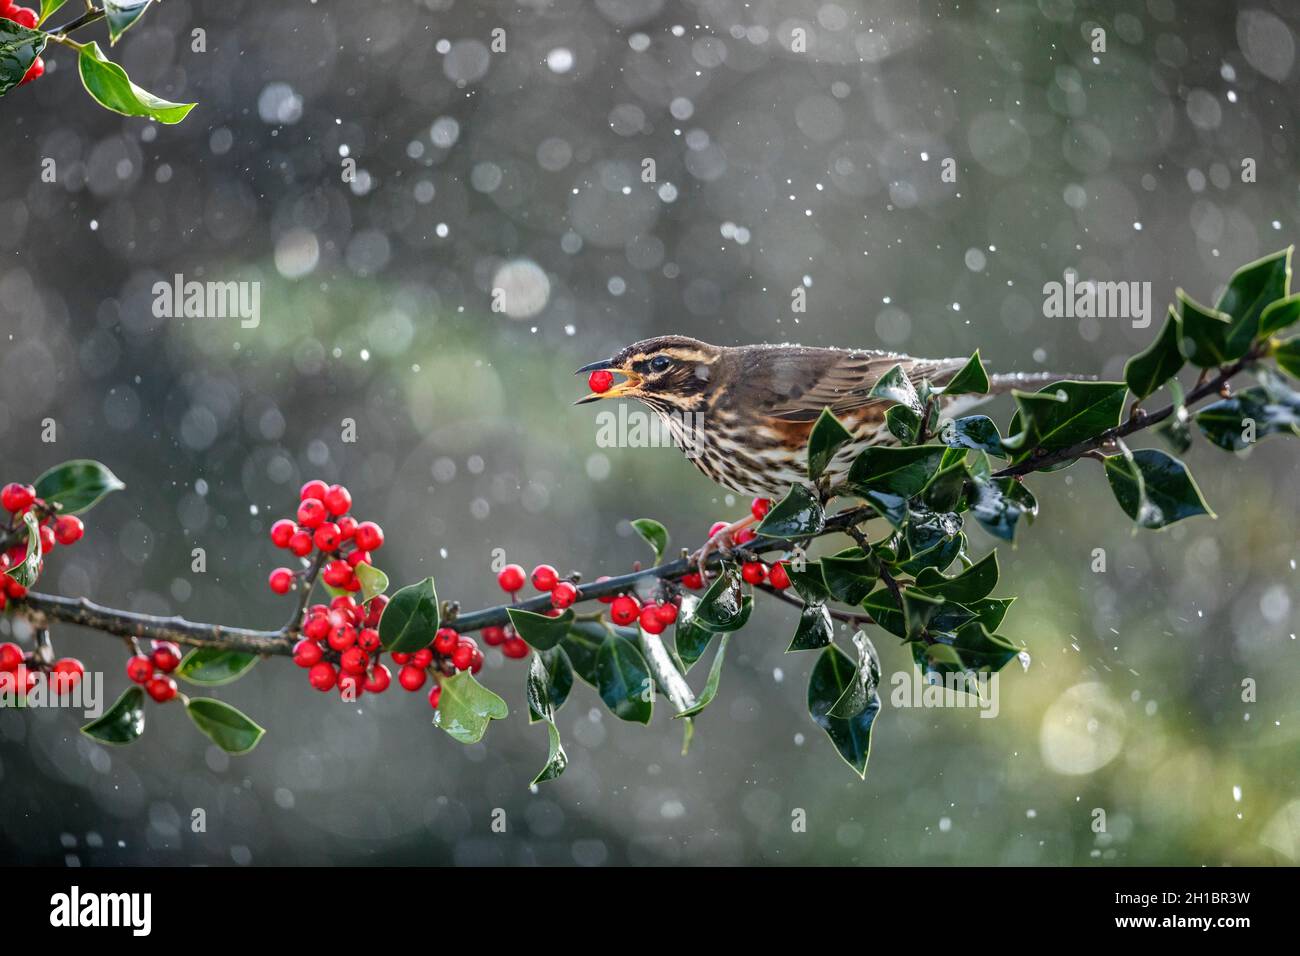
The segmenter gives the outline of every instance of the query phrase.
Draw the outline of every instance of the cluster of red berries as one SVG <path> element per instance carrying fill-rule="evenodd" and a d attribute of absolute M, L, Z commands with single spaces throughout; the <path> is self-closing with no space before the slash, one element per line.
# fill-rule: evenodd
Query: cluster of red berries
<path fill-rule="evenodd" d="M 132 682 L 142 686 L 152 699 L 159 703 L 166 703 L 177 696 L 178 687 L 171 675 L 182 662 L 182 651 L 174 642 L 153 640 L 150 654 L 137 654 L 128 659 L 126 673 Z"/>
<path fill-rule="evenodd" d="M 13 642 L 0 643 L 0 694 L 13 695 L 27 694 L 35 687 L 38 671 L 48 670 L 52 684 L 58 694 L 69 692 L 81 682 L 85 672 L 84 664 L 74 658 L 62 658 L 47 667 L 25 654 L 20 646 Z"/>
<path fill-rule="evenodd" d="M 553 616 L 572 606 L 579 599 L 579 589 L 572 580 L 562 580 L 554 566 L 543 564 L 535 568 L 530 577 L 533 586 L 540 592 L 550 592 Z M 522 566 L 511 564 L 502 569 L 498 574 L 498 584 L 505 591 L 513 595 L 523 588 L 525 581 L 525 574 Z"/>
<path fill-rule="evenodd" d="M 340 485 L 328 485 L 322 480 L 311 480 L 302 486 L 296 520 L 280 519 L 271 526 L 270 537 L 276 547 L 288 550 L 298 558 L 306 558 L 315 548 L 326 561 L 321 570 L 322 580 L 329 586 L 353 592 L 362 590 L 354 570 L 358 564 L 371 564 L 371 554 L 384 544 L 384 534 L 381 526 L 369 521 L 359 522 L 349 514 L 353 501 L 348 490 Z M 286 594 L 305 573 L 282 567 L 270 572 L 269 587 L 277 594 Z"/>
<path fill-rule="evenodd" d="M 35 9 L 18 6 L 10 0 L 0 0 L 0 18 L 15 22 L 24 27 L 35 30 L 39 21 L 39 16 Z M 44 72 L 44 61 L 38 55 L 25 74 L 19 85 L 25 84 L 40 77 Z"/>
<path fill-rule="evenodd" d="M 315 689 L 324 692 L 337 688 L 344 699 L 355 700 L 364 692 L 383 693 L 391 684 L 391 671 L 380 662 L 381 642 L 377 627 L 389 598 L 379 595 L 361 605 L 350 595 L 339 595 L 328 605 L 316 604 L 306 610 L 302 628 L 303 637 L 294 647 L 293 659 L 297 665 L 308 670 L 308 681 Z"/>
<path fill-rule="evenodd" d="M 41 554 L 46 555 L 58 544 L 67 546 L 78 542 L 84 535 L 84 524 L 77 516 L 59 514 L 42 499 L 38 498 L 33 486 L 10 482 L 0 490 L 0 506 L 12 516 L 7 527 L 10 533 L 18 529 L 25 514 L 30 511 L 35 513 L 39 523 Z M 25 542 L 11 547 L 0 555 L 0 610 L 4 609 L 7 599 L 22 599 L 28 590 L 5 572 L 21 564 L 26 558 L 27 548 Z"/>

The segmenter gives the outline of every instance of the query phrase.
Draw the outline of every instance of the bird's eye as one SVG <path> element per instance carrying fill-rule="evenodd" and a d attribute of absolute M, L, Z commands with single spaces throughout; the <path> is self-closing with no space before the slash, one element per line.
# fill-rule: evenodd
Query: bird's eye
<path fill-rule="evenodd" d="M 671 359 L 663 354 L 655 357 L 650 361 L 650 367 L 653 372 L 663 372 L 667 370 L 671 364 Z"/>

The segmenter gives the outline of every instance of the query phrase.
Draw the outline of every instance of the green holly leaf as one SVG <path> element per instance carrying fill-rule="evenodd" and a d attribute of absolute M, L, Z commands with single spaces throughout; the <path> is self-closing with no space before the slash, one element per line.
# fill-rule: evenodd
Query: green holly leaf
<path fill-rule="evenodd" d="M 1280 367 L 1286 372 L 1294 377 L 1300 378 L 1300 336 L 1278 344 L 1272 351 L 1272 356 Z"/>
<path fill-rule="evenodd" d="M 870 751 L 871 728 L 880 709 L 879 694 L 873 694 L 867 705 L 856 716 L 849 718 L 832 716 L 831 711 L 844 696 L 854 678 L 855 668 L 849 657 L 832 644 L 823 650 L 810 676 L 808 695 L 808 708 L 813 720 L 824 730 L 839 754 L 854 770 L 860 778 L 864 778 Z"/>
<path fill-rule="evenodd" d="M 881 676 L 874 650 L 864 632 L 860 630 L 854 634 L 852 639 L 857 651 L 857 664 L 842 695 L 828 711 L 828 717 L 850 720 L 858 716 L 871 705 L 872 698 L 876 695 Z"/>
<path fill-rule="evenodd" d="M 1124 368 L 1124 380 L 1137 400 L 1145 399 L 1174 377 L 1185 364 L 1185 358 L 1179 348 L 1180 335 L 1178 314 L 1170 307 L 1163 326 L 1153 343 L 1146 349 L 1129 359 Z"/>
<path fill-rule="evenodd" d="M 533 786 L 556 778 L 563 773 L 568 764 L 568 758 L 563 748 L 555 717 L 555 706 L 550 697 L 551 672 L 539 653 L 535 653 L 532 658 L 526 683 L 526 691 L 530 713 L 537 720 L 546 721 L 548 734 L 548 756 L 545 765 L 532 781 Z M 557 649 L 554 653 L 562 658 L 563 652 Z"/>
<path fill-rule="evenodd" d="M 929 482 L 939 468 L 946 450 L 941 444 L 910 447 L 896 448 L 885 446 L 870 446 L 858 455 L 850 469 L 846 483 L 852 493 L 866 500 L 895 528 L 900 528 L 907 519 L 907 499 L 921 491 Z"/>
<path fill-rule="evenodd" d="M 1128 385 L 1120 382 L 1089 382 L 1063 381 L 1049 385 L 1037 392 L 1029 393 L 1013 390 L 1017 411 L 1008 430 L 1011 436 L 1003 440 L 1003 446 L 1013 450 L 1013 461 L 1020 461 L 1031 456 L 1038 447 L 1048 452 L 1068 448 L 1118 425 Z"/>
<path fill-rule="evenodd" d="M 633 642 L 619 635 L 611 633 L 607 635 L 598 653 L 596 670 L 598 694 L 613 714 L 623 720 L 648 724 L 652 716 L 654 693 L 654 685 L 643 655 Z"/>
<path fill-rule="evenodd" d="M 806 486 L 794 485 L 782 499 L 770 508 L 756 530 L 756 534 L 769 537 L 790 539 L 814 536 L 821 533 L 825 524 L 825 514 L 820 502 Z"/>
<path fill-rule="evenodd" d="M 932 643 L 917 643 L 912 645 L 913 659 L 925 674 L 942 676 L 953 673 L 991 673 L 999 671 L 1010 661 L 1019 657 L 1022 651 L 1004 637 L 994 634 L 980 621 L 973 621 L 960 627 L 953 633 L 934 634 Z"/>
<path fill-rule="evenodd" d="M 1274 303 L 1288 297 L 1290 290 L 1292 247 L 1287 248 L 1243 266 L 1234 272 L 1216 306 L 1216 311 L 1229 317 L 1230 323 L 1225 342 L 1227 359 L 1241 358 L 1261 334 L 1261 318 L 1266 309 Z"/>
<path fill-rule="evenodd" d="M 20 83 L 30 67 L 45 48 L 48 38 L 44 32 L 26 28 L 11 20 L 0 19 L 0 95 L 3 95 Z"/>
<path fill-rule="evenodd" d="M 811 431 L 808 448 L 808 472 L 809 480 L 814 483 L 818 481 L 838 451 L 852 439 L 852 435 L 833 414 L 829 408 L 824 408 Z"/>
<path fill-rule="evenodd" d="M 110 33 L 110 44 L 115 45 L 123 33 L 133 25 L 151 5 L 154 0 L 103 0 L 103 8 Z"/>
<path fill-rule="evenodd" d="M 1195 415 L 1196 424 L 1206 438 L 1219 447 L 1232 451 L 1239 451 L 1264 438 L 1276 434 L 1300 435 L 1300 409 L 1278 400 L 1261 387 L 1256 386 L 1242 391 L 1231 397 L 1204 407 Z"/>
<path fill-rule="evenodd" d="M 805 603 L 815 603 L 824 602 L 830 599 L 831 595 L 826 586 L 819 562 L 805 561 L 802 570 L 798 570 L 793 566 L 793 562 L 787 563 L 786 568 L 787 574 L 800 597 Z"/>
<path fill-rule="evenodd" d="M 867 397 L 904 405 L 918 414 L 924 414 L 924 406 L 920 400 L 916 389 L 904 371 L 902 365 L 898 364 L 892 367 L 875 382 Z"/>
<path fill-rule="evenodd" d="M 694 705 L 676 715 L 675 718 L 692 717 L 703 711 L 712 701 L 717 696 L 725 653 L 730 634 L 723 634 L 720 639 L 719 645 L 710 668 L 705 687 Z"/>
<path fill-rule="evenodd" d="M 561 645 L 545 651 L 535 651 L 530 669 L 530 673 L 533 666 L 540 666 L 543 672 L 545 696 L 553 712 L 558 713 L 572 689 L 574 673 L 572 665 Z M 546 719 L 541 712 L 530 707 L 529 719 L 530 723 Z"/>
<path fill-rule="evenodd" d="M 155 96 L 132 83 L 122 68 L 105 57 L 95 41 L 91 41 L 81 48 L 78 59 L 78 68 L 84 86 L 94 99 L 107 109 L 128 116 L 148 117 L 169 125 L 181 122 L 196 104 L 192 103 L 174 103 Z"/>
<path fill-rule="evenodd" d="M 217 686 L 230 683 L 240 678 L 258 662 L 257 654 L 214 647 L 200 647 L 189 651 L 182 660 L 176 671 L 176 675 L 192 683 L 205 686 Z"/>
<path fill-rule="evenodd" d="M 58 504 L 64 514 L 78 514 L 86 512 L 107 494 L 123 489 L 125 485 L 103 464 L 92 460 L 73 460 L 53 467 L 38 477 L 34 485 L 37 496 L 52 505 Z"/>
<path fill-rule="evenodd" d="M 630 522 L 634 529 L 642 539 L 651 546 L 655 554 L 655 565 L 661 563 L 669 545 L 669 535 L 667 530 L 660 522 L 646 518 L 640 518 Z"/>
<path fill-rule="evenodd" d="M 31 510 L 22 515 L 27 537 L 25 556 L 23 560 L 4 572 L 22 586 L 30 588 L 36 584 L 41 568 L 41 560 L 40 527 L 35 515 Z"/>
<path fill-rule="evenodd" d="M 1104 461 L 1106 476 L 1116 499 L 1126 514 L 1144 528 L 1159 529 L 1188 517 L 1204 514 L 1214 517 L 1188 470 L 1182 462 L 1157 449 L 1143 449 L 1129 454 L 1126 448 L 1124 453 L 1108 457 Z"/>
<path fill-rule="evenodd" d="M 432 641 L 439 626 L 440 614 L 434 579 L 430 577 L 418 583 L 401 588 L 394 594 L 381 615 L 378 629 L 383 649 L 391 653 L 410 653 L 428 646 Z"/>
<path fill-rule="evenodd" d="M 354 570 L 357 580 L 361 584 L 360 601 L 364 603 L 385 592 L 390 584 L 386 573 L 367 563 L 359 563 Z"/>
<path fill-rule="evenodd" d="M 1300 319 L 1300 292 L 1272 302 L 1264 311 L 1260 319 L 1259 338 L 1265 338 L 1289 327 Z"/>
<path fill-rule="evenodd" d="M 690 668 L 702 657 L 715 633 L 694 620 L 694 607 L 698 604 L 692 598 L 688 609 L 688 599 L 684 599 L 674 629 L 674 651 L 685 672 L 689 672 Z"/>
<path fill-rule="evenodd" d="M 1231 317 L 1225 313 L 1206 308 L 1188 297 L 1181 288 L 1176 293 L 1179 303 L 1181 319 L 1180 332 L 1180 349 L 1190 362 L 1198 367 L 1211 368 L 1224 364 L 1232 358 L 1228 339 L 1232 324 Z"/>
<path fill-rule="evenodd" d="M 935 390 L 946 396 L 961 394 L 987 394 L 990 387 L 990 382 L 980 357 L 980 351 L 977 349 L 965 365 L 940 389 Z"/>
<path fill-rule="evenodd" d="M 592 687 L 597 686 L 597 676 L 596 665 L 599 651 L 607 634 L 605 625 L 597 621 L 575 621 L 571 625 L 567 634 L 560 640 L 559 647 L 563 649 L 577 676 Z M 629 628 L 624 636 L 635 634 L 635 630 Z"/>
<path fill-rule="evenodd" d="M 990 534 L 1011 542 L 1019 521 L 1023 516 L 1029 523 L 1037 516 L 1038 504 L 1031 492 L 1021 483 L 1012 478 L 1004 478 L 985 481 L 975 480 L 970 512 L 979 524 Z"/>
<path fill-rule="evenodd" d="M 194 698 L 185 703 L 186 711 L 192 722 L 224 752 L 234 755 L 240 755 L 250 752 L 265 734 L 265 730 L 233 706 L 212 698 Z"/>
<path fill-rule="evenodd" d="M 144 695 L 142 688 L 134 686 L 127 689 L 110 708 L 99 717 L 81 728 L 81 733 L 102 743 L 114 745 L 130 744 L 140 737 L 145 728 Z"/>
<path fill-rule="evenodd" d="M 973 415 L 964 417 L 948 422 L 941 428 L 938 436 L 939 440 L 951 448 L 963 448 L 981 451 L 1003 458 L 1008 457 L 1008 452 L 1004 450 L 1001 437 L 995 424 L 991 418 L 983 415 Z"/>
<path fill-rule="evenodd" d="M 951 463 L 942 466 L 924 490 L 922 497 L 925 507 L 936 512 L 955 512 L 961 509 L 969 473 L 959 457 Z"/>
<path fill-rule="evenodd" d="M 947 577 L 934 568 L 926 568 L 917 575 L 915 587 L 928 595 L 968 605 L 985 597 L 996 587 L 999 577 L 999 570 L 996 550 L 992 552 L 954 577 Z"/>
<path fill-rule="evenodd" d="M 482 739 L 491 720 L 505 719 L 508 715 L 508 706 L 502 698 L 476 681 L 470 671 L 462 671 L 449 678 L 442 678 L 442 690 L 432 723 L 458 741 L 465 744 L 476 743 Z"/>
<path fill-rule="evenodd" d="M 548 650 L 556 646 L 568 634 L 575 615 L 571 608 L 554 617 L 511 607 L 506 610 L 514 629 L 521 638 L 533 648 L 539 650 Z"/>
<path fill-rule="evenodd" d="M 880 574 L 880 561 L 873 553 L 864 553 L 860 547 L 852 547 L 832 556 L 824 557 L 819 562 L 826 589 L 837 600 L 848 605 L 858 605 L 871 591 Z"/>
<path fill-rule="evenodd" d="M 928 630 L 932 619 L 945 603 L 943 598 L 930 595 L 911 588 L 904 588 L 901 592 L 902 608 L 905 631 L 904 636 L 909 641 L 920 639 Z"/>
<path fill-rule="evenodd" d="M 1185 454 L 1192 446 L 1192 437 L 1190 427 L 1191 418 L 1185 404 L 1183 390 L 1177 379 L 1170 379 L 1169 385 L 1174 410 L 1170 417 L 1156 428 L 1157 434 L 1171 446 L 1179 454 Z"/>
<path fill-rule="evenodd" d="M 805 603 L 801 611 L 796 631 L 785 653 L 822 648 L 832 643 L 834 631 L 833 620 L 829 610 L 823 602 Z"/>
<path fill-rule="evenodd" d="M 907 522 L 894 564 L 898 571 L 907 574 L 915 574 L 925 567 L 936 567 L 941 570 L 949 566 L 964 548 L 965 540 L 961 531 L 963 522 L 960 515 L 949 512 L 935 512 L 919 508 L 909 510 Z"/>
<path fill-rule="evenodd" d="M 744 624 L 748 616 L 739 576 L 733 568 L 726 568 L 710 585 L 694 608 L 690 621 L 712 632 L 725 632 L 737 630 Z"/>
<path fill-rule="evenodd" d="M 38 24 L 43 24 L 48 17 L 62 7 L 68 0 L 41 0 L 40 7 Z"/>

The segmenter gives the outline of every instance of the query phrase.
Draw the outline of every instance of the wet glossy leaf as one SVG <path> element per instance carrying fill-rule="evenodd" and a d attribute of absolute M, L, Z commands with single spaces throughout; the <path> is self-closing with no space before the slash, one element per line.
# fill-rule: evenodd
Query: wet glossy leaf
<path fill-rule="evenodd" d="M 899 448 L 884 446 L 870 446 L 855 458 L 846 481 L 855 494 L 865 495 L 869 491 L 883 492 L 906 499 L 920 492 L 939 468 L 945 449 L 941 444 Z"/>
<path fill-rule="evenodd" d="M 928 630 L 932 619 L 945 603 L 943 598 L 934 596 L 909 588 L 903 588 L 901 594 L 906 640 L 917 640 Z"/>
<path fill-rule="evenodd" d="M 542 769 L 532 781 L 533 785 L 554 779 L 563 773 L 568 763 L 567 755 L 563 748 L 555 718 L 555 707 L 549 693 L 550 671 L 538 652 L 532 658 L 526 683 L 526 694 L 532 719 L 546 721 L 548 734 L 548 758 Z M 562 657 L 563 652 L 557 649 L 552 653 Z"/>
<path fill-rule="evenodd" d="M 870 553 L 864 554 L 861 548 L 853 547 L 842 551 L 835 555 L 822 558 L 819 563 L 827 591 L 837 600 L 843 603 L 853 605 L 859 604 L 871 591 L 879 577 L 880 563 L 877 557 Z"/>
<path fill-rule="evenodd" d="M 11 20 L 0 19 L 0 96 L 19 84 L 37 57 L 44 49 L 48 38 L 44 32 L 26 28 Z"/>
<path fill-rule="evenodd" d="M 1291 267 L 1291 246 L 1283 250 L 1245 265 L 1235 271 L 1216 306 L 1218 312 L 1228 315 L 1232 319 L 1226 341 L 1226 355 L 1231 359 L 1242 357 L 1260 334 L 1262 314 L 1271 304 L 1288 296 L 1290 291 Z"/>
<path fill-rule="evenodd" d="M 819 479 L 835 455 L 853 436 L 849 433 L 828 408 L 824 408 L 811 431 L 808 447 L 808 473 L 810 481 L 815 482 Z"/>
<path fill-rule="evenodd" d="M 825 517 L 821 504 L 809 489 L 802 485 L 794 485 L 780 501 L 773 505 L 756 530 L 756 534 L 777 538 L 801 538 L 819 534 L 824 529 Z"/>
<path fill-rule="evenodd" d="M 53 13 L 62 7 L 68 0 L 41 0 L 40 6 L 38 23 L 42 23 Z"/>
<path fill-rule="evenodd" d="M 982 527 L 991 534 L 1008 541 L 1013 540 L 1015 530 L 1021 517 L 1030 522 L 1037 515 L 1038 505 L 1033 495 L 1022 483 L 1010 478 L 975 481 L 971 505 L 971 513 Z"/>
<path fill-rule="evenodd" d="M 659 522 L 652 519 L 643 518 L 632 520 L 631 525 L 641 538 L 649 544 L 654 551 L 656 565 L 661 562 L 669 544 L 669 535 L 667 529 Z"/>
<path fill-rule="evenodd" d="M 978 450 L 1003 458 L 1008 456 L 1002 445 L 1002 441 L 996 425 L 991 418 L 983 415 L 973 415 L 954 420 L 941 429 L 938 438 L 950 447 Z"/>
<path fill-rule="evenodd" d="M 420 582 L 401 588 L 394 594 L 382 613 L 378 628 L 383 648 L 390 652 L 413 652 L 427 646 L 432 642 L 439 624 L 439 606 L 433 578 L 429 577 Z"/>
<path fill-rule="evenodd" d="M 1018 410 L 1009 429 L 1010 436 L 1002 443 L 1013 450 L 1013 460 L 1019 461 L 1029 457 L 1037 447 L 1050 451 L 1070 447 L 1083 440 L 1091 438 L 1118 424 L 1127 391 L 1126 383 L 1065 381 L 1052 384 L 1035 393 L 1013 391 Z"/>
<path fill-rule="evenodd" d="M 973 621 L 958 629 L 954 634 L 938 634 L 932 644 L 919 643 L 912 645 L 913 659 L 924 673 L 943 675 L 951 673 L 990 673 L 999 671 L 1008 663 L 1019 656 L 1021 650 L 1004 637 L 991 633 L 980 621 Z"/>
<path fill-rule="evenodd" d="M 787 564 L 786 570 L 792 584 L 802 600 L 806 603 L 815 603 L 827 601 L 831 596 L 827 587 L 818 562 L 805 561 L 804 570 L 799 571 Z"/>
<path fill-rule="evenodd" d="M 1272 356 L 1280 367 L 1289 374 L 1295 377 L 1300 377 L 1300 336 L 1279 344 L 1272 352 Z"/>
<path fill-rule="evenodd" d="M 936 512 L 913 508 L 909 513 L 896 565 L 902 573 L 916 574 L 926 567 L 935 567 L 942 571 L 948 567 L 964 547 L 965 539 L 961 533 L 962 520 L 959 515 L 947 512 Z"/>
<path fill-rule="evenodd" d="M 915 587 L 929 595 L 964 604 L 969 604 L 985 597 L 995 588 L 999 578 L 999 570 L 996 550 L 956 575 L 949 578 L 933 568 L 926 569 L 917 575 Z"/>
<path fill-rule="evenodd" d="M 693 610 L 687 612 L 686 601 L 684 601 L 676 623 L 674 633 L 674 651 L 687 672 L 702 656 L 715 633 L 693 620 L 694 615 Z"/>
<path fill-rule="evenodd" d="M 828 608 L 822 603 L 808 603 L 801 611 L 795 634 L 785 653 L 822 648 L 832 643 L 834 631 L 833 621 Z"/>
<path fill-rule="evenodd" d="M 22 515 L 27 537 L 25 555 L 22 561 L 8 569 L 5 573 L 14 579 L 18 584 L 29 588 L 35 585 L 41 569 L 41 549 L 39 524 L 34 513 L 30 511 Z"/>
<path fill-rule="evenodd" d="M 1300 320 L 1300 293 L 1290 295 L 1285 298 L 1274 302 L 1267 307 L 1261 316 L 1259 334 L 1261 338 L 1272 335 L 1289 327 Z"/>
<path fill-rule="evenodd" d="M 81 728 L 82 733 L 102 743 L 117 745 L 128 744 L 138 739 L 145 729 L 144 693 L 141 687 L 134 686 L 127 689 L 112 706 L 99 717 Z"/>
<path fill-rule="evenodd" d="M 571 663 L 561 645 L 545 651 L 535 651 L 530 666 L 530 675 L 534 667 L 541 667 L 545 694 L 553 711 L 558 712 L 567 699 L 572 688 L 574 675 Z M 529 722 L 545 719 L 543 715 L 530 707 Z"/>
<path fill-rule="evenodd" d="M 706 708 L 716 696 L 719 687 L 725 652 L 730 635 L 724 633 L 720 639 L 719 645 L 712 662 L 705 686 L 696 703 L 691 707 L 674 716 L 678 718 L 695 716 Z"/>
<path fill-rule="evenodd" d="M 187 653 L 176 670 L 176 676 L 198 685 L 215 686 L 231 683 L 241 677 L 257 663 L 258 658 L 256 654 L 214 647 L 194 648 Z"/>
<path fill-rule="evenodd" d="M 571 608 L 554 617 L 511 607 L 507 609 L 511 624 L 519 636 L 535 650 L 548 650 L 556 646 L 569 631 L 575 615 Z"/>
<path fill-rule="evenodd" d="M 81 49 L 78 59 L 78 68 L 84 86 L 93 98 L 107 109 L 128 116 L 150 117 L 164 124 L 180 123 L 196 104 L 192 103 L 176 103 L 164 100 L 135 85 L 120 66 L 108 60 L 95 42 L 91 41 Z"/>
<path fill-rule="evenodd" d="M 475 743 L 482 739 L 491 720 L 504 719 L 508 716 L 508 706 L 502 698 L 476 681 L 470 671 L 462 671 L 449 678 L 442 678 L 442 689 L 438 707 L 434 714 L 433 724 L 446 732 L 459 742 L 467 744 Z"/>
<path fill-rule="evenodd" d="M 1105 458 L 1105 473 L 1117 501 L 1126 514 L 1144 528 L 1159 529 L 1188 517 L 1203 514 L 1214 517 L 1190 474 L 1182 462 L 1157 449 L 1143 449 L 1128 455 L 1121 454 Z"/>
<path fill-rule="evenodd" d="M 988 394 L 990 382 L 977 349 L 968 361 L 941 389 L 942 393 L 946 396 L 961 394 Z"/>
<path fill-rule="evenodd" d="M 596 667 L 599 650 L 607 634 L 605 626 L 599 622 L 591 621 L 575 621 L 558 645 L 564 650 L 577 676 L 594 688 L 597 683 L 597 674 Z M 632 629 L 626 629 L 625 637 L 635 633 Z"/>
<path fill-rule="evenodd" d="M 1191 363 L 1202 368 L 1212 368 L 1225 363 L 1231 359 L 1228 339 L 1231 321 L 1227 314 L 1201 306 L 1179 289 L 1177 293 L 1181 318 L 1181 331 L 1180 349 Z"/>
<path fill-rule="evenodd" d="M 121 35 L 135 23 L 151 5 L 154 0 L 103 0 L 103 8 L 110 33 L 110 44 L 115 45 Z"/>
<path fill-rule="evenodd" d="M 1300 435 L 1300 410 L 1273 398 L 1261 387 L 1251 387 L 1229 398 L 1204 407 L 1195 415 L 1196 424 L 1208 440 L 1222 448 L 1232 451 L 1239 451 L 1249 446 L 1252 438 L 1257 441 L 1274 434 Z"/>
<path fill-rule="evenodd" d="M 695 609 L 691 621 L 715 633 L 735 630 L 742 626 L 748 616 L 739 577 L 732 568 L 728 568 L 710 584 Z"/>
<path fill-rule="evenodd" d="M 1179 346 L 1180 336 L 1178 315 L 1171 307 L 1160 333 L 1148 348 L 1129 359 L 1124 368 L 1124 379 L 1130 390 L 1138 400 L 1146 398 L 1175 376 L 1186 362 Z"/>
<path fill-rule="evenodd" d="M 40 476 L 34 484 L 37 496 L 52 504 L 59 504 L 65 514 L 79 514 L 87 511 L 107 494 L 125 488 L 124 484 L 103 464 L 92 460 L 72 460 L 51 468 Z"/>
<path fill-rule="evenodd" d="M 209 698 L 193 698 L 186 703 L 186 711 L 192 722 L 222 750 L 233 755 L 245 754 L 252 750 L 264 735 L 265 730 L 236 708 L 222 701 Z"/>
<path fill-rule="evenodd" d="M 904 405 L 893 405 L 886 410 L 885 419 L 886 429 L 904 446 L 915 445 L 920 438 L 921 415 Z"/>
<path fill-rule="evenodd" d="M 850 720 L 856 717 L 869 707 L 872 699 L 876 694 L 880 679 L 880 669 L 872 647 L 864 632 L 859 629 L 852 638 L 857 651 L 857 659 L 855 668 L 842 695 L 828 711 L 828 717 Z"/>
<path fill-rule="evenodd" d="M 631 640 L 612 634 L 607 636 L 598 653 L 596 670 L 598 693 L 605 704 L 620 719 L 645 724 L 650 722 L 653 706 L 653 683 L 646 663 L 640 651 Z"/>
<path fill-rule="evenodd" d="M 963 462 L 957 460 L 940 468 L 922 494 L 922 499 L 926 508 L 938 512 L 954 512 L 961 509 L 967 482 L 967 471 Z"/>
<path fill-rule="evenodd" d="M 376 596 L 385 592 L 389 585 L 389 579 L 383 571 L 367 563 L 359 563 L 355 568 L 355 574 L 358 581 L 361 585 L 360 599 L 361 603 L 367 602 Z"/>
<path fill-rule="evenodd" d="M 915 388 L 907 376 L 901 364 L 892 367 L 876 382 L 869 393 L 869 398 L 880 399 L 903 405 L 911 409 L 919 415 L 924 413 L 924 407 Z"/>
<path fill-rule="evenodd" d="M 864 777 L 869 756 L 871 731 L 875 719 L 880 709 L 879 694 L 873 694 L 867 706 L 854 717 L 848 719 L 831 716 L 831 711 L 847 690 L 855 672 L 853 662 L 833 644 L 823 650 L 810 676 L 808 695 L 808 708 L 813 719 L 826 733 L 840 755 L 860 777 Z"/>

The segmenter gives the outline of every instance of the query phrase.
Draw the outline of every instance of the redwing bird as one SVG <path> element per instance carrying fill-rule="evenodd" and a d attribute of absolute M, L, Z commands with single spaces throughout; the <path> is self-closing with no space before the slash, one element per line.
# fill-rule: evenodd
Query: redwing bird
<path fill-rule="evenodd" d="M 592 393 L 575 404 L 613 398 L 635 398 L 657 412 L 681 447 L 691 449 L 690 459 L 706 476 L 739 495 L 779 498 L 795 483 L 808 484 L 807 449 L 811 429 L 824 408 L 829 408 L 855 438 L 836 454 L 825 473 L 833 483 L 843 477 L 856 456 L 868 445 L 898 444 L 884 424 L 889 402 L 869 396 L 878 379 L 898 364 L 912 381 L 943 385 L 968 362 L 965 358 L 925 359 L 887 351 L 816 348 L 785 344 L 720 347 L 681 335 L 665 335 L 630 344 L 611 358 L 584 366 L 578 373 L 605 369 L 625 377 L 603 393 Z M 990 375 L 990 395 L 1014 388 L 1033 388 L 1060 377 L 1046 373 Z M 940 400 L 940 415 L 951 418 L 988 399 L 989 395 L 962 395 Z M 743 521 L 729 527 L 724 536 L 748 523 Z"/>

